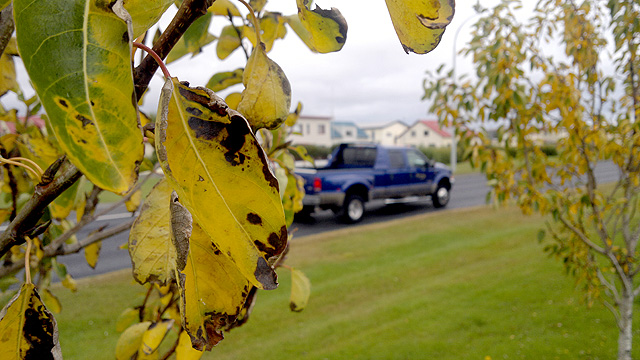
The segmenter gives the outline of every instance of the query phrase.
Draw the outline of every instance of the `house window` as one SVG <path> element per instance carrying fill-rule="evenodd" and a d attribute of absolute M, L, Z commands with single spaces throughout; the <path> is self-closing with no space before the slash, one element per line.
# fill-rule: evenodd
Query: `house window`
<path fill-rule="evenodd" d="M 415 137 L 416 136 L 416 132 L 414 131 L 412 131 L 411 134 L 412 137 Z"/>
<path fill-rule="evenodd" d="M 387 137 L 391 137 L 392 135 L 392 133 L 391 132 L 387 132 L 386 135 Z"/>
<path fill-rule="evenodd" d="M 353 132 L 351 130 L 347 130 L 346 132 L 345 130 L 345 136 L 349 137 L 353 136 Z"/>
<path fill-rule="evenodd" d="M 322 135 L 325 134 L 325 125 L 323 124 L 319 124 L 318 127 L 318 134 Z"/>
<path fill-rule="evenodd" d="M 427 130 L 424 131 L 424 136 L 429 136 L 429 131 Z"/>
<path fill-rule="evenodd" d="M 311 134 L 310 128 L 310 124 L 306 124 L 306 132 L 307 134 Z"/>
<path fill-rule="evenodd" d="M 296 124 L 292 129 L 294 133 L 299 133 L 301 136 L 303 133 L 303 129 L 302 125 L 298 124 Z"/>

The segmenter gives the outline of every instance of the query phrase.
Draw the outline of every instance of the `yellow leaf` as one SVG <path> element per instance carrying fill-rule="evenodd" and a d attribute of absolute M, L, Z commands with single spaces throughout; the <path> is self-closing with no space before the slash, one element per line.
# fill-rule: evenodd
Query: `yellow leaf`
<path fill-rule="evenodd" d="M 129 199 L 129 200 L 125 201 L 125 206 L 128 212 L 135 212 L 138 208 L 140 204 L 141 200 L 142 193 L 141 190 L 138 190 L 133 193 Z"/>
<path fill-rule="evenodd" d="M 173 0 L 124 0 L 124 8 L 128 11 L 132 18 L 133 34 L 132 38 L 136 39 L 157 22 L 165 11 L 173 4 Z"/>
<path fill-rule="evenodd" d="M 72 278 L 70 274 L 67 273 L 65 277 L 61 282 L 63 286 L 69 289 L 74 292 L 77 291 L 77 286 L 76 281 Z"/>
<path fill-rule="evenodd" d="M 33 86 L 46 111 L 49 124 L 61 148 L 76 167 L 95 184 L 106 190 L 121 194 L 126 192 L 136 181 L 138 165 L 143 156 L 142 134 L 139 128 L 131 62 L 130 27 L 131 23 L 123 20 L 127 16 L 122 7 L 122 0 L 116 1 L 113 6 L 105 6 L 103 1 L 83 1 L 49 0 L 45 6 L 33 6 L 32 0 L 14 0 L 14 10 L 18 47 Z M 56 16 L 51 16 L 54 8 Z"/>
<path fill-rule="evenodd" d="M 264 43 L 260 44 L 253 49 L 244 71 L 243 82 L 245 88 L 242 93 L 242 99 L 238 105 L 238 111 L 244 115 L 254 129 L 266 128 L 271 129 L 277 128 L 288 116 L 291 103 L 291 90 L 289 82 L 281 68 L 266 55 Z"/>
<path fill-rule="evenodd" d="M 342 49 L 346 41 L 348 25 L 346 21 L 338 9 L 325 10 L 316 5 L 314 9 L 310 10 L 311 0 L 296 0 L 299 14 L 286 17 L 287 22 L 309 49 L 315 52 L 326 53 L 338 51 Z"/>
<path fill-rule="evenodd" d="M 227 17 L 230 13 L 233 16 L 242 16 L 234 4 L 229 0 L 215 0 L 212 5 L 208 9 L 208 11 L 213 14 Z"/>
<path fill-rule="evenodd" d="M 46 309 L 33 284 L 24 283 L 18 292 L 0 312 L 0 359 L 7 360 L 18 360 L 34 358 L 42 359 L 46 358 L 58 360 L 63 358 L 58 340 L 58 331 L 56 321 L 50 312 Z"/>
<path fill-rule="evenodd" d="M 131 308 L 127 308 L 120 314 L 116 322 L 116 331 L 121 332 L 127 329 L 133 324 L 139 320 L 139 310 Z M 136 346 L 136 350 L 137 348 L 139 346 Z"/>
<path fill-rule="evenodd" d="M 234 92 L 229 94 L 225 97 L 225 102 L 227 103 L 230 108 L 236 110 L 238 106 L 238 105 L 242 99 L 242 94 L 238 92 Z"/>
<path fill-rule="evenodd" d="M 156 352 L 162 341 L 166 335 L 173 325 L 174 321 L 170 319 L 166 319 L 156 323 L 151 324 L 142 336 L 142 341 L 138 353 L 138 359 L 143 359 L 145 355 L 151 355 Z"/>
<path fill-rule="evenodd" d="M 290 300 L 290 308 L 292 311 L 299 312 L 303 310 L 306 306 L 310 295 L 311 284 L 309 280 L 306 275 L 302 272 L 294 268 L 291 268 L 291 276 L 292 284 Z"/>
<path fill-rule="evenodd" d="M 118 340 L 116 347 L 116 360 L 130 360 L 132 356 L 137 353 L 141 345 L 143 336 L 151 324 L 151 322 L 147 321 L 146 322 L 138 323 L 127 328 L 121 335 Z"/>
<path fill-rule="evenodd" d="M 446 27 L 451 21 L 454 14 L 455 0 L 386 0 L 387 7 L 397 34 L 400 41 L 406 53 L 412 52 L 420 54 L 424 54 L 430 52 L 437 46 Z"/>
<path fill-rule="evenodd" d="M 48 289 L 42 289 L 42 292 L 41 297 L 43 302 L 48 309 L 52 312 L 57 314 L 61 312 L 62 308 L 61 304 L 58 298 Z"/>
<path fill-rule="evenodd" d="M 220 72 L 213 75 L 207 83 L 206 87 L 210 89 L 215 92 L 218 92 L 236 84 L 242 83 L 243 74 L 244 68 L 239 68 L 233 71 Z"/>
<path fill-rule="evenodd" d="M 98 261 L 102 243 L 102 241 L 98 241 L 89 245 L 84 248 L 84 252 L 85 258 L 88 264 L 91 268 L 95 269 L 96 266 Z"/>
<path fill-rule="evenodd" d="M 176 360 L 198 360 L 203 356 L 203 351 L 197 350 L 192 347 L 191 341 L 190 337 L 186 331 L 182 331 L 179 336 L 178 344 L 176 350 Z"/>
<path fill-rule="evenodd" d="M 171 243 L 169 207 L 172 188 L 164 178 L 156 184 L 147 197 L 138 217 L 132 226 L 129 237 L 129 253 L 132 261 L 134 278 L 140 283 L 155 282 L 162 284 L 168 283 L 174 276 L 175 253 Z"/>
<path fill-rule="evenodd" d="M 162 91 L 156 126 L 156 148 L 159 161 L 172 186 L 198 223 L 211 238 L 218 249 L 232 260 L 252 284 L 264 289 L 277 288 L 276 275 L 270 265 L 285 249 L 287 241 L 287 231 L 276 179 L 271 171 L 264 152 L 244 118 L 237 112 L 228 108 L 225 102 L 207 88 L 190 88 L 180 83 L 174 78 L 166 81 Z"/>
<path fill-rule="evenodd" d="M 213 244 L 210 238 L 197 223 L 192 222 L 188 212 L 178 201 L 174 194 L 171 205 L 173 240 L 177 250 L 176 276 L 181 299 L 179 304 L 181 310 L 183 327 L 189 333 L 193 347 L 199 350 L 209 350 L 223 338 L 222 331 L 225 327 L 233 323 L 243 307 L 249 291 L 252 287 L 234 263 Z"/>
<path fill-rule="evenodd" d="M 237 31 L 235 27 L 229 25 L 224 27 L 221 31 L 216 47 L 216 53 L 219 59 L 223 60 L 226 58 L 241 45 L 241 38 Z"/>
<path fill-rule="evenodd" d="M 12 56 L 4 53 L 0 57 L 0 96 L 2 96 L 10 90 L 17 91 L 19 88 L 16 78 L 16 74 L 15 67 Z"/>
<path fill-rule="evenodd" d="M 280 13 L 265 12 L 259 20 L 261 35 L 261 39 L 265 45 L 266 52 L 270 52 L 276 39 L 283 39 L 286 35 L 285 19 Z M 242 33 L 252 44 L 255 48 L 257 41 L 257 39 L 254 28 L 250 26 L 243 26 Z"/>

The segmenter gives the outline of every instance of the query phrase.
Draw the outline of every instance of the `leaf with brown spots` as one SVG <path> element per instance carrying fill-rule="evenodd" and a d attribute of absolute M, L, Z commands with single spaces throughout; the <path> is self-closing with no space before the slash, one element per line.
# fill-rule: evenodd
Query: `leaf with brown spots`
<path fill-rule="evenodd" d="M 235 322 L 236 318 L 242 311 L 248 295 L 252 286 L 234 263 L 216 247 L 209 237 L 197 223 L 191 221 L 191 216 L 173 193 L 171 203 L 171 218 L 173 243 L 177 254 L 175 268 L 178 287 L 180 294 L 180 300 L 179 304 L 183 327 L 190 336 L 193 347 L 199 350 L 209 350 L 223 338 L 222 331 Z"/>
<path fill-rule="evenodd" d="M 104 189 L 121 194 L 126 192 L 137 179 L 138 166 L 143 157 L 143 139 L 138 120 L 131 62 L 131 21 L 119 0 L 110 7 L 108 1 L 70 0 L 52 0 L 38 3 L 36 7 L 32 0 L 14 0 L 14 10 L 18 48 L 31 81 L 46 111 L 50 128 L 55 135 L 61 148 L 76 167 L 95 184 Z"/>
<path fill-rule="evenodd" d="M 242 93 L 242 98 L 238 106 L 238 111 L 244 115 L 254 129 L 266 128 L 271 129 L 277 128 L 288 116 L 291 103 L 291 90 L 289 81 L 280 66 L 267 56 L 264 43 L 260 43 L 253 50 L 245 68 L 243 76 L 243 83 L 245 87 Z"/>
<path fill-rule="evenodd" d="M 327 53 L 341 50 L 346 41 L 348 27 L 346 21 L 338 9 L 334 8 L 327 10 L 323 9 L 316 5 L 312 11 L 310 7 L 312 0 L 297 0 L 298 13 L 287 17 L 286 21 L 310 50 L 320 53 Z"/>
<path fill-rule="evenodd" d="M 228 108 L 224 101 L 206 88 L 190 88 L 174 79 L 167 80 L 163 89 L 157 118 L 155 143 L 159 161 L 170 183 L 178 195 L 182 203 L 220 251 L 230 259 L 253 285 L 265 289 L 277 288 L 277 276 L 271 265 L 286 247 L 287 235 L 283 210 L 278 190 L 278 183 L 270 168 L 265 155 L 245 118 L 237 112 Z"/>
<path fill-rule="evenodd" d="M 438 45 L 447 25 L 450 23 L 453 18 L 455 6 L 455 0 L 386 0 L 388 10 L 398 37 L 406 53 L 412 52 L 420 54 L 424 54 L 430 52 Z"/>
<path fill-rule="evenodd" d="M 33 284 L 24 283 L 20 290 L 0 312 L 0 359 L 6 360 L 31 359 L 62 359 L 61 351 L 58 339 L 58 331 L 56 322 L 53 316 L 45 307 Z"/>

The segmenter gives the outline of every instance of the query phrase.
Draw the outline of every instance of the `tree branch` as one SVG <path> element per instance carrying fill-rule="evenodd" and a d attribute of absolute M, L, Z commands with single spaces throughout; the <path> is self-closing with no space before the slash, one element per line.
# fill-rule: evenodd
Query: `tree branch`
<path fill-rule="evenodd" d="M 13 18 L 13 6 L 11 2 L 8 6 L 3 9 L 0 13 L 0 57 L 4 52 L 10 40 L 14 31 L 15 26 Z"/>
<path fill-rule="evenodd" d="M 34 193 L 6 229 L 0 236 L 0 257 L 7 253 L 12 246 L 21 244 L 25 241 L 23 237 L 25 233 L 36 226 L 41 217 L 43 212 L 48 205 L 63 192 L 66 190 L 82 176 L 82 173 L 74 166 L 67 162 L 60 175 L 54 179 L 49 183 L 41 183 L 36 185 Z"/>
<path fill-rule="evenodd" d="M 95 233 L 74 244 L 65 244 L 64 246 L 56 248 L 51 247 L 52 243 L 44 248 L 45 256 L 55 256 L 66 255 L 78 252 L 84 248 L 92 244 L 130 229 L 136 218 L 132 218 L 124 222 L 123 222 L 116 226 L 107 230 Z"/>
<path fill-rule="evenodd" d="M 165 59 L 168 54 L 192 23 L 199 18 L 207 13 L 207 10 L 215 0 L 184 0 L 177 13 L 167 28 L 161 35 L 154 45 L 152 49 L 161 59 Z M 138 99 L 141 97 L 159 66 L 153 57 L 148 54 L 134 70 L 134 78 L 136 95 Z"/>

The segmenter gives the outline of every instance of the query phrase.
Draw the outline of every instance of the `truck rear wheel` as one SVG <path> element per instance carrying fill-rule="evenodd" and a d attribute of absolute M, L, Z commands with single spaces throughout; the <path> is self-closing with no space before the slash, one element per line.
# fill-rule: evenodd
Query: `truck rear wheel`
<path fill-rule="evenodd" d="M 361 221 L 363 217 L 364 213 L 364 202 L 363 198 L 357 195 L 348 195 L 345 199 L 340 216 L 343 220 L 349 223 L 355 223 Z"/>

